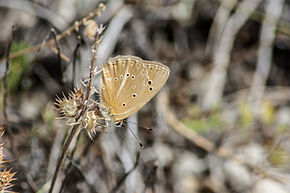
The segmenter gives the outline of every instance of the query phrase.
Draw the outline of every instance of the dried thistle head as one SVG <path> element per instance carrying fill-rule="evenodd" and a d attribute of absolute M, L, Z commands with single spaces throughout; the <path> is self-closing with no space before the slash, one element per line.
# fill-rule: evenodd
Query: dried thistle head
<path fill-rule="evenodd" d="M 13 186 L 13 184 L 11 182 L 17 179 L 15 178 L 14 177 L 16 173 L 17 172 L 12 172 L 12 168 L 8 170 L 6 169 L 5 169 L 2 171 L 0 171 L 0 192 L 3 193 L 13 193 L 13 191 L 7 190 Z"/>
<path fill-rule="evenodd" d="M 92 134 L 96 134 L 97 131 L 103 131 L 99 128 L 103 126 L 102 121 L 103 120 L 104 120 L 103 116 L 100 114 L 98 104 L 94 101 L 90 99 L 86 100 L 83 92 L 82 89 L 81 89 L 77 87 L 72 91 L 67 98 L 64 94 L 62 99 L 58 97 L 57 96 L 55 105 L 58 107 L 54 108 L 59 111 L 62 115 L 61 119 L 62 118 L 69 120 L 65 124 L 70 125 L 81 124 L 82 127 L 86 129 L 89 136 L 92 140 Z M 82 107 L 86 106 L 86 108 Z M 80 111 L 85 111 L 83 112 Z"/>
<path fill-rule="evenodd" d="M 90 110 L 86 112 L 84 116 L 81 120 L 82 125 L 86 130 L 90 138 L 92 139 L 91 133 L 92 134 L 96 134 L 97 131 L 101 131 L 102 130 L 98 127 L 102 126 L 102 123 L 98 121 L 102 120 L 101 119 L 96 112 L 97 111 L 91 110 Z"/>
<path fill-rule="evenodd" d="M 6 125 L 7 123 L 6 122 L 4 123 L 3 124 L 0 128 L 0 136 L 3 136 L 5 131 Z"/>
<path fill-rule="evenodd" d="M 13 186 L 12 181 L 17 180 L 14 177 L 16 173 L 17 172 L 12 172 L 12 168 L 6 170 L 6 166 L 3 164 L 11 161 L 4 160 L 5 158 L 5 156 L 3 152 L 3 146 L 6 144 L 2 143 L 0 145 L 0 168 L 5 168 L 5 169 L 1 171 L 0 172 L 0 193 L 13 193 L 13 191 L 7 190 Z M 0 136 L 2 136 L 4 134 L 6 126 L 4 123 L 2 127 L 0 127 Z"/>
<path fill-rule="evenodd" d="M 81 109 L 81 108 L 84 103 L 84 95 L 81 89 L 77 87 L 70 93 L 68 99 L 63 93 L 63 97 L 62 99 L 58 97 L 56 99 L 55 105 L 58 107 L 54 108 L 59 111 L 62 114 L 63 118 L 67 118 L 69 119 L 73 118 L 78 114 Z"/>

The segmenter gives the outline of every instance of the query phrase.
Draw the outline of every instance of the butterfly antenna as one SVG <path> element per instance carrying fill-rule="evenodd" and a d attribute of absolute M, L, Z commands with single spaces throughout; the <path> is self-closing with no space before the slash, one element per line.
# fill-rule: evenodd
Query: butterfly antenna
<path fill-rule="evenodd" d="M 131 123 L 137 125 L 146 129 L 150 131 L 153 131 L 153 129 L 149 127 L 145 126 L 144 125 L 133 122 L 132 121 L 124 120 L 125 121 L 128 123 Z"/>
<path fill-rule="evenodd" d="M 129 124 L 125 124 L 131 133 L 135 138 L 139 144 L 139 145 L 142 149 L 144 146 L 136 135 L 133 131 L 128 125 Z"/>

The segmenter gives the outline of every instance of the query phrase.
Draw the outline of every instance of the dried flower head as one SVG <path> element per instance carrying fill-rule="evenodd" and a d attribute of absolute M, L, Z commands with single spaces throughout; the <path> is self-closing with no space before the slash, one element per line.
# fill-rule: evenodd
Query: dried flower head
<path fill-rule="evenodd" d="M 56 103 L 55 103 L 57 107 L 55 109 L 59 111 L 62 115 L 61 119 L 67 119 L 66 125 L 70 125 L 81 124 L 82 127 L 86 129 L 89 136 L 92 140 L 92 134 L 96 134 L 97 131 L 102 131 L 101 127 L 103 126 L 102 121 L 104 120 L 103 116 L 99 113 L 99 108 L 96 102 L 90 99 L 86 100 L 83 92 L 82 89 L 81 89 L 77 87 L 72 91 L 67 98 L 64 94 L 62 99 L 58 97 L 56 99 Z M 83 115 L 80 111 L 84 111 Z M 86 105 L 87 108 L 82 108 Z"/>
<path fill-rule="evenodd" d="M 77 87 L 70 93 L 68 99 L 63 93 L 63 97 L 61 100 L 58 96 L 56 99 L 56 101 L 55 105 L 57 106 L 56 110 L 57 110 L 62 114 L 63 118 L 68 118 L 70 121 L 70 119 L 75 117 L 79 112 L 80 111 L 84 101 L 84 97 L 83 93 L 81 89 Z"/>
<path fill-rule="evenodd" d="M 103 126 L 101 122 L 98 122 L 103 119 L 101 118 L 100 118 L 96 112 L 91 110 L 92 111 L 87 111 L 85 115 L 82 120 L 82 125 L 85 129 L 86 128 L 88 134 L 91 139 L 93 139 L 92 138 L 91 134 L 96 134 L 97 131 L 103 131 L 99 128 Z"/>
<path fill-rule="evenodd" d="M 16 173 L 17 172 L 12 172 L 12 169 L 7 170 L 7 169 L 2 170 L 4 171 L 0 171 L 0 192 L 3 193 L 13 193 L 13 191 L 7 190 L 13 186 L 13 184 L 11 182 L 17 179 L 15 178 L 14 177 Z"/>
<path fill-rule="evenodd" d="M 5 156 L 3 152 L 3 146 L 6 144 L 2 143 L 0 145 L 0 168 L 3 168 L 1 169 L 0 174 L 0 193 L 13 193 L 13 191 L 7 190 L 13 186 L 12 181 L 16 180 L 16 178 L 14 178 L 14 176 L 16 173 L 17 172 L 12 172 L 12 168 L 8 169 L 7 170 L 6 167 L 4 164 L 11 161 L 4 160 L 5 158 Z M 0 136 L 2 136 L 4 134 L 6 126 L 4 123 L 2 127 L 0 127 Z M 4 168 L 5 168 L 3 171 L 2 169 Z"/>

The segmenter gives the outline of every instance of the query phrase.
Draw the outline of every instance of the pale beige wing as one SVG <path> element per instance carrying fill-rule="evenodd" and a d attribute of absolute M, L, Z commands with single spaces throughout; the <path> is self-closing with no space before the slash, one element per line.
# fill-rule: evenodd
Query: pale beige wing
<path fill-rule="evenodd" d="M 110 108 L 113 115 L 115 121 L 121 120 L 131 115 L 137 111 L 145 105 L 163 86 L 168 78 L 170 71 L 168 67 L 160 63 L 151 61 L 145 61 L 140 58 L 132 56 L 120 56 L 115 59 L 119 60 L 118 64 L 125 61 L 121 71 L 122 73 L 124 70 L 124 77 L 129 73 L 129 78 L 126 78 L 121 82 L 117 84 L 117 82 L 114 86 L 108 85 L 107 88 L 113 88 L 117 87 L 119 90 L 114 93 L 115 99 L 111 96 L 110 101 L 104 101 L 104 105 Z M 101 97 L 106 97 L 105 93 Z M 132 80 L 132 76 L 134 77 Z"/>
<path fill-rule="evenodd" d="M 103 104 L 109 109 L 115 120 L 120 120 L 122 119 L 117 119 L 118 115 L 131 111 L 131 108 L 136 108 L 133 106 L 127 106 L 131 98 L 129 93 L 135 93 L 137 97 L 142 94 L 145 88 L 145 84 L 147 78 L 145 65 L 140 62 L 140 58 L 129 56 L 119 56 L 110 59 L 103 67 L 102 79 L 101 88 L 101 93 Z M 124 95 L 124 91 L 126 91 L 127 95 Z"/>

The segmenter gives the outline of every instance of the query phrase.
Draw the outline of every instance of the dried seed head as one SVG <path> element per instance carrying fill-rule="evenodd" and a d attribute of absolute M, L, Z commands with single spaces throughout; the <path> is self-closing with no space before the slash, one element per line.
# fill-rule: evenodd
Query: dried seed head
<path fill-rule="evenodd" d="M 102 131 L 102 129 L 100 129 L 103 125 L 102 120 L 104 120 L 103 115 L 99 112 L 99 108 L 98 103 L 90 99 L 86 100 L 84 94 L 81 89 L 77 88 L 76 88 L 72 91 L 67 98 L 64 94 L 62 99 L 61 100 L 58 96 L 56 99 L 56 103 L 54 104 L 58 107 L 54 108 L 60 112 L 64 116 L 60 118 L 65 118 L 67 119 L 66 124 L 68 125 L 72 125 L 81 124 L 83 128 L 87 130 L 88 135 L 89 135 L 92 140 L 92 138 L 91 134 L 96 134 L 97 131 Z"/>
<path fill-rule="evenodd" d="M 1 171 L 0 172 L 0 193 L 14 193 L 13 191 L 7 190 L 13 186 L 14 185 L 10 182 L 16 180 L 16 178 L 13 178 L 16 173 L 17 172 L 10 172 L 12 171 L 12 167 L 11 169 L 5 169 Z M 9 160 L 4 160 L 5 156 L 3 152 L 3 146 L 6 144 L 2 143 L 0 145 L 0 168 L 6 168 L 5 163 L 10 162 Z M 6 126 L 6 123 L 4 123 L 0 128 L 0 137 L 4 134 Z"/>
<path fill-rule="evenodd" d="M 69 94 L 70 98 L 75 100 L 78 104 L 78 105 L 82 105 L 83 104 L 84 96 L 83 92 L 82 91 L 78 86 L 78 84 L 76 88 L 74 88 L 74 92 L 72 92 Z"/>
<path fill-rule="evenodd" d="M 7 190 L 13 186 L 14 185 L 10 182 L 16 180 L 16 178 L 13 178 L 16 173 L 11 171 L 12 169 L 7 170 L 6 168 L 4 171 L 0 171 L 0 192 L 3 193 L 12 193 L 14 192 Z"/>
<path fill-rule="evenodd" d="M 64 99 L 57 100 L 58 104 L 57 104 L 59 108 L 58 109 L 64 116 L 69 118 L 73 117 L 77 114 L 78 108 L 76 101 L 74 100 L 64 98 Z"/>
<path fill-rule="evenodd" d="M 5 131 L 6 126 L 6 122 L 4 123 L 3 124 L 0 128 L 0 136 L 4 136 L 3 135 Z"/>
<path fill-rule="evenodd" d="M 98 131 L 98 126 L 102 125 L 97 121 L 99 120 L 97 115 L 96 115 L 95 111 L 87 111 L 85 115 L 82 120 L 82 126 L 86 129 L 88 134 L 91 139 L 92 139 L 92 138 L 91 134 L 96 134 L 97 129 Z"/>
<path fill-rule="evenodd" d="M 64 118 L 72 118 L 76 116 L 80 110 L 84 102 L 84 96 L 82 90 L 77 87 L 70 93 L 68 99 L 64 94 L 62 99 L 61 100 L 58 96 L 56 99 L 56 101 L 55 105 L 57 106 L 56 110 L 57 110 L 63 114 Z"/>

